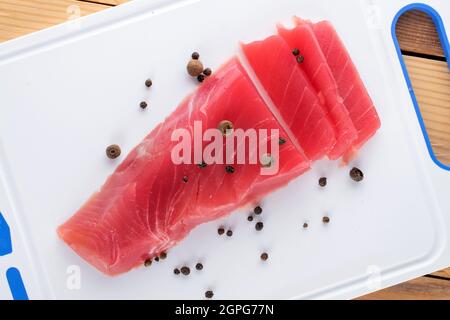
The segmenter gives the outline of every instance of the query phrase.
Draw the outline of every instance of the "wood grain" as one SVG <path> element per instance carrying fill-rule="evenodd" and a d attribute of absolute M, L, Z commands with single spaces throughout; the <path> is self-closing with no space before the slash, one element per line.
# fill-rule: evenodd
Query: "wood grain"
<path fill-rule="evenodd" d="M 450 280 L 450 268 L 449 268 L 433 273 L 432 276 L 435 276 L 448 279 Z"/>
<path fill-rule="evenodd" d="M 434 300 L 450 300 L 450 281 L 442 280 L 426 277 L 421 277 L 386 289 L 358 298 L 358 300 Z"/>
<path fill-rule="evenodd" d="M 427 59 L 409 56 L 404 56 L 404 58 L 417 99 L 434 152 L 439 160 L 446 164 L 450 164 L 450 74 L 446 62 Z"/>
<path fill-rule="evenodd" d="M 444 57 L 444 55 L 435 26 L 430 16 L 421 11 L 415 10 L 404 13 L 399 20 L 396 29 L 396 34 L 399 42 L 400 42 L 402 50 L 408 51 L 421 54 L 433 55 L 435 56 Z"/>
<path fill-rule="evenodd" d="M 131 0 L 78 0 L 84 2 L 88 2 L 102 4 L 113 6 L 119 5 L 125 3 L 125 2 L 129 2 Z"/>
<path fill-rule="evenodd" d="M 81 15 L 82 16 L 90 14 L 104 9 L 109 7 L 104 5 L 78 1 L 74 0 L 0 0 L 0 41 L 5 41 L 11 39 L 39 30 L 64 22 L 65 22 L 73 16 Z"/>

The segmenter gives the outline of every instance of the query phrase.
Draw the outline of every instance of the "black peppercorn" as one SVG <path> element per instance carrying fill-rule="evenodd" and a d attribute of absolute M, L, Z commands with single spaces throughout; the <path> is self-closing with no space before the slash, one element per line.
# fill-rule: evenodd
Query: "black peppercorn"
<path fill-rule="evenodd" d="M 254 213 L 257 215 L 260 215 L 262 212 L 263 211 L 261 207 L 260 206 L 256 206 L 254 209 Z"/>
<path fill-rule="evenodd" d="M 206 76 L 210 76 L 212 74 L 212 70 L 210 68 L 206 68 L 203 72 L 204 75 Z"/>
<path fill-rule="evenodd" d="M 328 216 L 324 216 L 322 220 L 324 222 L 322 223 L 328 224 L 330 222 L 330 218 Z"/>
<path fill-rule="evenodd" d="M 222 227 L 218 229 L 218 233 L 219 235 L 223 235 L 225 231 L 224 228 L 223 229 Z"/>
<path fill-rule="evenodd" d="M 193 58 L 191 59 L 198 60 L 200 56 L 198 52 L 193 52 L 191 56 Z"/>
<path fill-rule="evenodd" d="M 145 82 L 146 87 L 150 88 L 152 85 L 153 84 L 151 79 L 147 79 Z"/>
<path fill-rule="evenodd" d="M 264 252 L 265 253 L 262 253 L 260 257 L 262 259 L 260 260 L 266 261 L 268 258 L 268 254 Z"/>
<path fill-rule="evenodd" d="M 189 267 L 185 266 L 184 266 L 180 269 L 182 274 L 186 276 L 190 274 L 190 270 Z"/>
<path fill-rule="evenodd" d="M 205 292 L 205 296 L 208 300 L 209 299 L 213 298 L 214 295 L 213 291 L 209 290 Z"/>
<path fill-rule="evenodd" d="M 304 57 L 302 55 L 298 55 L 296 59 L 298 63 L 303 63 L 304 61 Z"/>
<path fill-rule="evenodd" d="M 351 179 L 357 182 L 359 182 L 363 180 L 364 176 L 363 172 L 359 169 L 355 167 L 351 169 L 350 174 Z"/>
<path fill-rule="evenodd" d="M 325 177 L 321 177 L 319 180 L 319 186 L 324 187 L 327 185 L 327 178 Z"/>
<path fill-rule="evenodd" d="M 147 267 L 151 266 L 152 262 L 152 260 L 151 259 L 147 259 L 146 261 L 145 259 L 144 266 Z"/>
<path fill-rule="evenodd" d="M 292 52 L 294 56 L 298 56 L 300 53 L 299 49 L 297 48 L 295 48 L 295 50 L 294 48 Z"/>
<path fill-rule="evenodd" d="M 174 272 L 175 275 L 179 275 L 180 274 L 180 270 L 177 268 L 175 268 L 173 272 Z"/>
<path fill-rule="evenodd" d="M 227 173 L 233 173 L 235 172 L 235 168 L 233 166 L 229 165 L 227 167 L 226 165 L 226 169 L 225 167 Z"/>
<path fill-rule="evenodd" d="M 143 100 L 140 104 L 140 108 L 142 109 L 146 109 L 148 107 L 148 103 L 144 101 Z"/>
<path fill-rule="evenodd" d="M 233 231 L 232 230 L 228 230 L 226 234 L 229 238 L 230 237 L 233 235 Z"/>
<path fill-rule="evenodd" d="M 263 222 L 257 222 L 255 226 L 255 228 L 257 231 L 261 231 L 262 230 L 264 226 Z"/>
<path fill-rule="evenodd" d="M 201 74 L 197 76 L 197 80 L 200 82 L 203 82 L 205 80 L 205 76 L 202 74 Z"/>
<path fill-rule="evenodd" d="M 197 263 L 196 266 L 196 270 L 200 270 L 199 271 L 203 269 L 203 264 L 201 263 Z"/>
<path fill-rule="evenodd" d="M 121 150 L 119 146 L 115 144 L 107 147 L 106 151 L 107 157 L 111 159 L 115 159 L 119 157 L 121 154 Z"/>

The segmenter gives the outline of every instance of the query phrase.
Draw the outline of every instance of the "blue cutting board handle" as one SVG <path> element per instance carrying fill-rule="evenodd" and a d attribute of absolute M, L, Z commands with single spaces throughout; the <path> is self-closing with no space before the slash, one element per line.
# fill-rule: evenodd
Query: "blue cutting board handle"
<path fill-rule="evenodd" d="M 442 19 L 438 12 L 430 6 L 422 3 L 413 3 L 402 8 L 396 15 L 393 21 L 391 29 L 392 36 L 403 72 L 419 122 L 430 156 L 436 165 L 445 170 L 450 172 L 450 165 L 442 163 L 436 156 L 433 150 L 417 100 L 407 70 L 396 34 L 396 26 L 399 19 L 405 12 L 412 10 L 419 10 L 429 15 L 432 19 L 436 27 L 445 56 L 448 63 L 450 60 L 450 47 L 449 42 Z M 447 65 L 450 71 L 450 64 Z"/>

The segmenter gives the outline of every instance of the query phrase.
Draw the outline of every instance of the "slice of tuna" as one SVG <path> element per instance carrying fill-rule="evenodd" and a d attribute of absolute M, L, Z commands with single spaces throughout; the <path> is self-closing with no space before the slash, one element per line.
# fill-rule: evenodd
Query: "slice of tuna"
<path fill-rule="evenodd" d="M 333 126 L 313 86 L 304 71 L 300 68 L 287 43 L 278 35 L 274 35 L 263 40 L 241 45 L 247 61 L 266 93 L 270 98 L 276 110 L 271 110 L 280 118 L 280 123 L 285 123 L 292 136 L 296 139 L 308 158 L 313 161 L 324 157 L 331 151 L 336 142 Z"/>
<path fill-rule="evenodd" d="M 239 208 L 260 200 L 265 195 L 285 185 L 308 169 L 310 162 L 293 145 L 259 95 L 237 59 L 232 59 L 209 78 L 190 96 L 161 124 L 150 133 L 138 146 L 134 148 L 100 189 L 65 223 L 58 228 L 58 234 L 79 256 L 107 275 L 117 275 L 143 264 L 147 259 L 151 259 L 174 246 L 198 225 L 226 215 Z M 172 151 L 179 141 L 171 141 L 172 134 L 178 129 L 185 129 L 184 133 L 194 135 L 196 121 L 202 121 L 200 126 L 203 130 L 212 128 L 216 130 L 221 121 L 230 121 L 236 129 L 266 129 L 269 147 L 264 152 L 271 155 L 272 164 L 269 168 L 279 168 L 270 175 L 262 175 L 260 159 L 254 164 L 236 164 L 227 170 L 227 164 L 173 164 Z M 247 148 L 246 157 L 248 162 L 251 153 L 263 153 L 260 148 Z M 280 144 L 275 128 L 286 142 Z M 219 136 L 222 145 L 227 138 Z M 188 145 L 194 148 L 194 143 L 189 139 Z M 232 158 L 237 158 L 238 154 L 232 154 Z M 277 146 L 279 150 L 278 157 L 276 152 Z"/>
<path fill-rule="evenodd" d="M 350 147 L 357 138 L 357 132 L 340 95 L 337 84 L 334 78 L 327 61 L 324 55 L 313 31 L 309 24 L 301 24 L 291 29 L 287 29 L 280 25 L 278 27 L 278 32 L 288 44 L 292 53 L 295 49 L 300 51 L 299 56 L 303 57 L 303 62 L 297 64 L 309 78 L 315 89 L 318 93 L 319 97 L 323 99 L 323 104 L 334 126 L 336 138 L 336 143 L 332 150 L 328 153 L 328 157 L 333 160 L 341 157 Z"/>
<path fill-rule="evenodd" d="M 372 101 L 356 68 L 345 46 L 333 26 L 329 21 L 324 21 L 314 24 L 299 18 L 295 18 L 297 25 L 310 24 L 315 34 L 335 80 L 338 86 L 339 92 L 349 113 L 349 115 L 358 133 L 358 137 L 347 152 L 347 158 L 351 158 L 356 152 L 361 147 L 370 139 L 381 126 L 379 117 Z"/>

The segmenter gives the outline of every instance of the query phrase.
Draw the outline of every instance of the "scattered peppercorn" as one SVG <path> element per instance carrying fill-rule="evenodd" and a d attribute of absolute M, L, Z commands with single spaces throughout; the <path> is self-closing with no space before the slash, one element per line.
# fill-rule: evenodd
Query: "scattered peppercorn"
<path fill-rule="evenodd" d="M 350 174 L 351 179 L 357 182 L 359 182 L 363 180 L 364 176 L 363 172 L 359 169 L 355 167 L 351 169 Z"/>
<path fill-rule="evenodd" d="M 155 257 L 154 260 L 157 262 L 159 262 L 160 258 L 159 257 Z"/>
<path fill-rule="evenodd" d="M 303 63 L 304 61 L 304 57 L 302 55 L 298 55 L 296 59 L 298 63 Z"/>
<path fill-rule="evenodd" d="M 111 159 L 115 159 L 119 157 L 121 153 L 121 150 L 119 146 L 115 144 L 107 147 L 106 151 L 107 157 Z"/>
<path fill-rule="evenodd" d="M 263 154 L 261 157 L 260 161 L 262 166 L 265 167 L 271 167 L 274 161 L 274 160 L 271 154 Z"/>
<path fill-rule="evenodd" d="M 186 276 L 190 274 L 190 268 L 186 266 L 183 266 L 181 269 L 181 273 Z"/>
<path fill-rule="evenodd" d="M 297 48 L 295 48 L 292 52 L 294 56 L 298 56 L 300 53 L 299 49 Z"/>
<path fill-rule="evenodd" d="M 218 233 L 219 235 L 223 235 L 225 232 L 224 227 L 223 229 L 222 227 L 218 229 Z"/>
<path fill-rule="evenodd" d="M 285 139 L 281 137 L 279 139 L 279 145 L 282 145 L 286 143 L 286 139 Z"/>
<path fill-rule="evenodd" d="M 145 82 L 146 87 L 150 88 L 152 85 L 153 84 L 151 79 L 147 79 Z"/>
<path fill-rule="evenodd" d="M 203 160 L 202 163 L 198 164 L 199 169 L 200 168 L 204 168 L 208 166 L 207 165 Z"/>
<path fill-rule="evenodd" d="M 193 58 L 191 59 L 198 60 L 200 56 L 198 52 L 193 52 L 191 56 Z"/>
<path fill-rule="evenodd" d="M 209 299 L 213 298 L 214 295 L 213 291 L 209 290 L 205 292 L 205 296 L 208 300 Z"/>
<path fill-rule="evenodd" d="M 166 252 L 162 252 L 160 255 L 160 259 L 162 259 L 163 260 L 167 258 L 167 253 Z"/>
<path fill-rule="evenodd" d="M 304 223 L 303 226 L 304 229 L 307 229 L 308 227 L 308 223 Z"/>
<path fill-rule="evenodd" d="M 152 262 L 152 260 L 151 259 L 147 259 L 146 261 L 145 259 L 144 266 L 147 267 L 151 266 Z"/>
<path fill-rule="evenodd" d="M 263 222 L 257 222 L 255 226 L 255 228 L 257 231 L 261 231 L 262 230 L 264 226 Z"/>
<path fill-rule="evenodd" d="M 252 222 L 254 218 L 253 217 L 252 215 L 251 215 L 247 217 L 247 220 L 250 222 Z"/>
<path fill-rule="evenodd" d="M 174 272 L 175 275 L 179 275 L 180 274 L 180 270 L 177 268 L 175 268 L 173 272 Z"/>
<path fill-rule="evenodd" d="M 327 185 L 327 178 L 325 177 L 321 177 L 319 180 L 319 186 L 324 187 Z"/>
<path fill-rule="evenodd" d="M 217 128 L 221 131 L 222 135 L 225 136 L 230 135 L 233 131 L 234 126 L 232 122 L 228 120 L 224 120 L 219 123 Z"/>
<path fill-rule="evenodd" d="M 231 174 L 232 173 L 236 172 L 235 171 L 235 168 L 233 166 L 229 165 L 227 166 L 226 167 L 226 172 Z"/>
<path fill-rule="evenodd" d="M 230 237 L 233 235 L 233 231 L 232 230 L 228 230 L 226 234 L 229 238 Z"/>
<path fill-rule="evenodd" d="M 204 81 L 205 80 L 205 76 L 202 74 L 201 74 L 197 76 L 197 79 L 200 83 Z"/>
<path fill-rule="evenodd" d="M 206 68 L 203 72 L 204 75 L 206 76 L 210 76 L 212 74 L 212 70 L 210 68 Z"/>
<path fill-rule="evenodd" d="M 148 107 L 148 103 L 144 101 L 143 100 L 140 104 L 140 108 L 142 109 L 146 109 Z"/>
<path fill-rule="evenodd" d="M 197 77 L 197 76 L 201 75 L 204 69 L 203 64 L 198 60 L 190 60 L 187 65 L 187 70 L 189 75 L 193 77 Z"/>
<path fill-rule="evenodd" d="M 188 177 L 186 176 L 183 177 L 183 182 L 186 183 L 188 182 Z"/>
<path fill-rule="evenodd" d="M 330 222 L 330 218 L 328 216 L 324 216 L 322 220 L 324 222 L 322 223 L 328 224 Z"/>
<path fill-rule="evenodd" d="M 201 263 L 197 263 L 196 266 L 196 270 L 200 270 L 199 271 L 203 269 L 203 264 Z"/>
<path fill-rule="evenodd" d="M 260 207 L 262 206 L 256 206 L 253 211 L 255 211 L 253 212 L 257 215 L 260 215 L 263 211 L 264 210 Z"/>
<path fill-rule="evenodd" d="M 262 259 L 260 260 L 266 261 L 268 258 L 268 254 L 264 252 L 265 253 L 262 253 L 260 257 Z"/>

